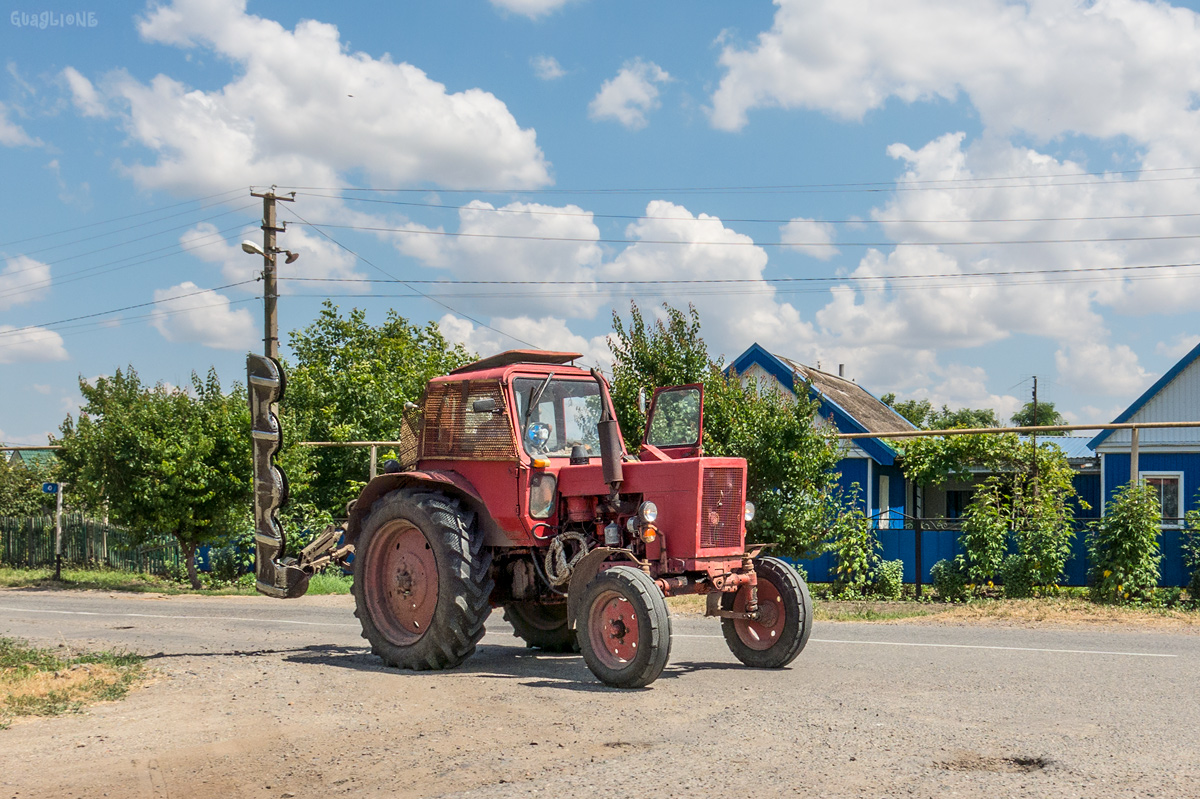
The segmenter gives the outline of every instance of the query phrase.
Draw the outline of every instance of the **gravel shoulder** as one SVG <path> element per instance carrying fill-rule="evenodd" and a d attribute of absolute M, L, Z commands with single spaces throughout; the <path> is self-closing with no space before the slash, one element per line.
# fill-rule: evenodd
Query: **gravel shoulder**
<path fill-rule="evenodd" d="M 325 596 L 282 602 L 256 597 L 166 597 L 0 590 L 0 634 L 52 645 L 130 649 L 147 656 L 156 679 L 121 702 L 94 706 L 82 715 L 34 720 L 0 733 L 0 797 L 258 797 L 380 795 L 407 797 L 624 796 L 819 792 L 828 796 L 950 795 L 1043 796 L 1200 796 L 1200 752 L 1193 746 L 1200 639 L 1187 630 L 1094 626 L 1075 629 L 985 625 L 939 617 L 884 624 L 817 622 L 809 647 L 790 668 L 779 671 L 746 670 L 731 657 L 713 620 L 675 615 L 671 662 L 661 679 L 645 691 L 617 691 L 598 684 L 577 656 L 544 655 L 525 649 L 496 612 L 476 656 L 456 671 L 414 673 L 385 669 L 363 645 L 349 596 Z"/>

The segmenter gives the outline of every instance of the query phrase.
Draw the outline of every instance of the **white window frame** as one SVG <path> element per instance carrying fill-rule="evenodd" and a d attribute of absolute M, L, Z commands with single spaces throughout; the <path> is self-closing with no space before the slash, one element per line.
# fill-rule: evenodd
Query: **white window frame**
<path fill-rule="evenodd" d="M 891 529 L 890 483 L 890 475 L 884 474 L 880 474 L 878 478 L 879 482 L 878 525 L 878 529 Z"/>
<path fill-rule="evenodd" d="M 1185 500 L 1183 471 L 1147 471 L 1139 470 L 1138 478 L 1140 483 L 1149 478 L 1175 478 L 1178 482 L 1178 491 L 1177 510 L 1182 514 L 1184 511 L 1184 504 Z M 1171 522 L 1167 522 L 1160 519 L 1160 526 L 1166 528 L 1180 528 L 1181 522 L 1177 519 Z"/>

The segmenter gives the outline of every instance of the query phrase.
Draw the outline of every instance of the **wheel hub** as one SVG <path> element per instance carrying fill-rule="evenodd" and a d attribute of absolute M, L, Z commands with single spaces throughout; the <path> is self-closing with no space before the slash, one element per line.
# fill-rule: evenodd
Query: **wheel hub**
<path fill-rule="evenodd" d="M 748 648 L 761 651 L 769 649 L 780 640 L 786 620 L 786 616 L 779 591 L 769 581 L 760 578 L 757 583 L 758 605 L 758 619 L 734 619 L 734 626 L 739 638 Z M 734 611 L 745 612 L 749 599 L 749 589 L 743 586 L 736 595 L 733 607 Z"/>
<path fill-rule="evenodd" d="M 371 578 L 368 582 L 366 595 L 372 619 L 389 640 L 401 645 L 410 645 L 422 636 L 431 624 L 438 598 L 437 565 L 433 553 L 420 530 L 405 520 L 397 520 L 382 528 L 372 545 L 371 558 Z"/>
<path fill-rule="evenodd" d="M 622 596 L 613 592 L 598 598 L 592 606 L 590 627 L 593 638 L 593 648 L 601 659 L 611 668 L 617 668 L 632 660 L 636 655 L 639 643 L 640 633 L 636 612 L 632 604 Z"/>

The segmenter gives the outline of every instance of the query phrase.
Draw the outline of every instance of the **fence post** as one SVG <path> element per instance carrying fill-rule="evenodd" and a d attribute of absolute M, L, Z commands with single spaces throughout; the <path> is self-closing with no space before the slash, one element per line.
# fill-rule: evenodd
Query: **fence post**
<path fill-rule="evenodd" d="M 914 519 L 915 545 L 915 595 L 918 599 L 922 596 L 923 576 L 922 541 L 922 519 L 918 517 Z"/>

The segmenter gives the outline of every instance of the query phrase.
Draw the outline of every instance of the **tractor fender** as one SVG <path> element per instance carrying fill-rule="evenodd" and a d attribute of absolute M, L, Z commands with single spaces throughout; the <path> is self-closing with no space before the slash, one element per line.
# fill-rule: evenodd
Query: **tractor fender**
<path fill-rule="evenodd" d="M 379 475 L 365 486 L 350 511 L 344 543 L 355 544 L 361 532 L 362 526 L 376 501 L 388 493 L 414 485 L 425 485 L 461 499 L 474 511 L 490 521 L 484 502 L 472 484 L 459 474 L 449 471 L 410 471 L 406 472 Z"/>
<path fill-rule="evenodd" d="M 642 564 L 630 550 L 606 547 L 597 547 L 586 554 L 572 569 L 568 586 L 568 630 L 575 627 L 582 597 L 587 586 L 598 573 L 611 556 L 619 555 L 640 568 Z"/>

